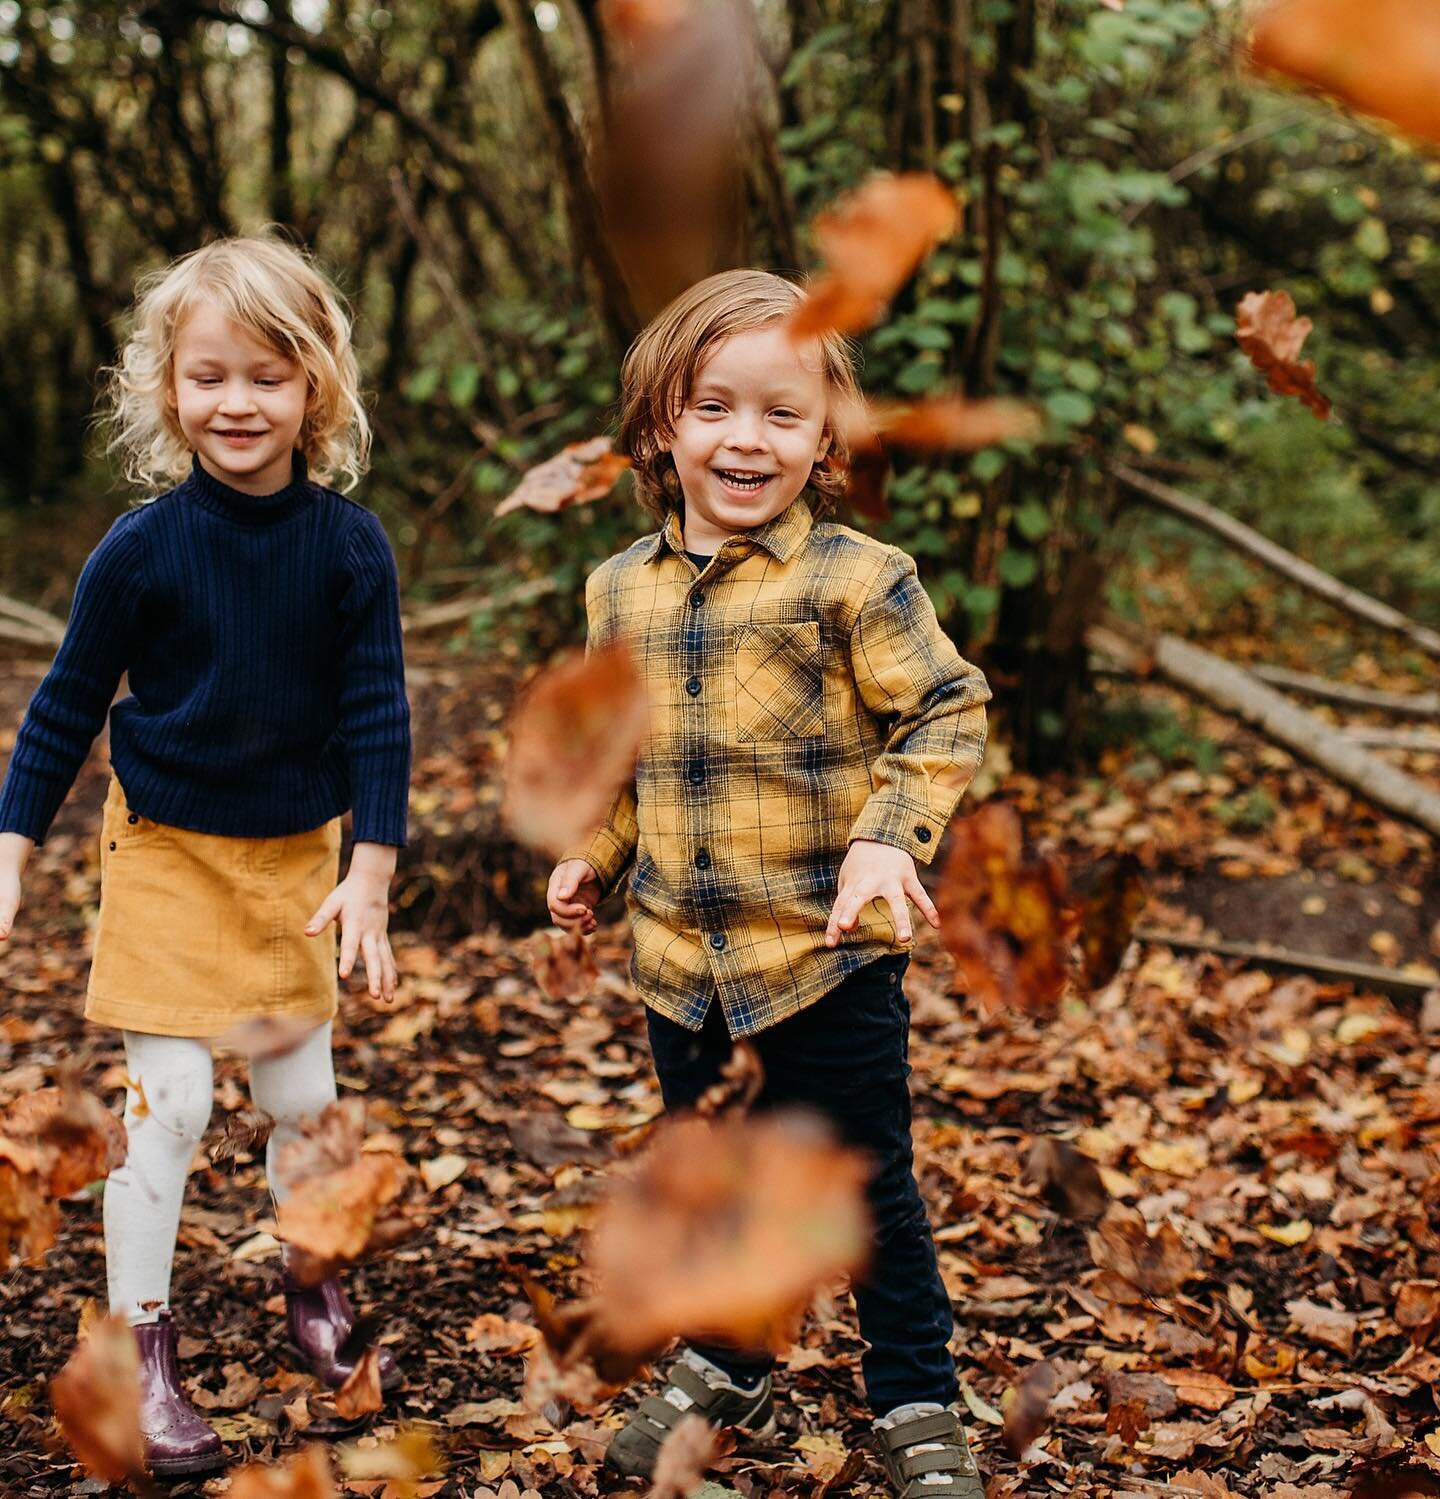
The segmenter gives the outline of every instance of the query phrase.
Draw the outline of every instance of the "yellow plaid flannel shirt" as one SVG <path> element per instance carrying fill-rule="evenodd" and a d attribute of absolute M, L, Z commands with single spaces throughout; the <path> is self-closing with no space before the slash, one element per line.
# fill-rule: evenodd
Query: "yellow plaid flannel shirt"
<path fill-rule="evenodd" d="M 648 682 L 653 723 L 634 774 L 590 844 L 574 854 L 590 862 L 608 895 L 634 864 L 628 896 L 635 943 L 633 974 L 644 1002 L 681 1025 L 698 1030 L 717 993 L 732 1037 L 766 1029 L 817 1000 L 858 967 L 903 948 L 886 907 L 873 901 L 835 950 L 823 944 L 840 868 L 852 839 L 875 839 L 930 861 L 949 817 L 984 756 L 988 684 L 944 635 L 907 554 L 839 524 L 815 521 L 802 498 L 762 527 L 729 538 L 701 572 L 685 555 L 679 518 L 598 567 L 587 581 L 587 605 L 591 648 L 624 639 Z"/>

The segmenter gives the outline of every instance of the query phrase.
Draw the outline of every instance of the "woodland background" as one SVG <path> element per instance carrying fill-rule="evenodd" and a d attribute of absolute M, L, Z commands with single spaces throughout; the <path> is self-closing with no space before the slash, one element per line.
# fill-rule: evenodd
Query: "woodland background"
<path fill-rule="evenodd" d="M 437 1224 L 416 1248 L 364 1271 L 360 1289 L 417 1371 L 394 1416 L 430 1422 L 452 1446 L 447 1493 L 594 1494 L 603 1427 L 565 1407 L 529 1415 L 516 1399 L 530 1316 L 514 1267 L 568 1287 L 598 1173 L 657 1110 L 618 919 L 599 942 L 600 982 L 573 1004 L 540 993 L 522 939 L 543 920 L 542 865 L 507 839 L 495 808 L 509 702 L 537 664 L 583 636 L 582 580 L 593 565 L 647 527 L 626 491 L 558 515 L 494 512 L 530 465 L 609 426 L 624 342 L 670 290 L 721 263 L 813 270 L 812 218 L 876 169 L 927 170 L 964 193 L 965 217 L 862 342 L 867 389 L 912 398 L 951 388 L 1027 398 L 1045 412 L 1045 437 L 942 460 L 897 457 L 886 519 L 859 522 L 912 552 L 947 628 L 997 688 L 991 756 L 973 795 L 1014 804 L 1031 840 L 1083 871 L 1117 849 L 1140 857 L 1151 889 L 1146 924 L 1199 947 L 1142 942 L 1114 986 L 1053 1021 L 979 1013 L 955 988 L 939 945 L 922 946 L 915 969 L 917 1149 L 956 1303 L 969 1409 L 994 1492 L 1260 1493 L 1324 1499 L 1354 1478 L 1433 1470 L 1440 1243 L 1427 1219 L 1439 1106 L 1431 1061 L 1440 913 L 1431 834 L 1373 805 L 1233 719 L 1093 655 L 1087 624 L 1174 632 L 1230 657 L 1428 700 L 1435 656 L 1422 642 L 1342 615 L 1137 497 L 1115 468 L 1182 488 L 1431 630 L 1439 627 L 1440 160 L 1330 105 L 1260 82 L 1236 60 L 1247 8 L 1221 0 L 713 0 L 703 41 L 649 97 L 590 0 L 83 4 L 0 3 L 0 595 L 63 618 L 79 563 L 129 496 L 90 428 L 99 368 L 114 356 L 136 275 L 214 235 L 275 223 L 313 247 L 353 301 L 378 442 L 362 496 L 386 521 L 405 579 L 417 741 L 413 844 L 402 865 L 395 922 L 406 986 L 393 1014 L 354 997 L 339 1039 L 342 1081 L 377 1098 L 385 1132 L 433 1177 Z M 211 1164 L 197 1173 L 177 1273 L 195 1308 L 188 1368 L 241 1456 L 274 1457 L 304 1425 L 257 1307 L 276 1289 L 234 1069 L 223 1087 Z M 67 1054 L 116 1088 L 118 1053 L 79 1024 L 104 745 L 32 869 L 25 929 L 1 956 L 0 1103 L 36 1087 Z M 66 1206 L 66 1231 L 44 1264 L 0 1281 L 5 1492 L 81 1491 L 55 1441 L 40 1381 L 63 1361 L 83 1299 L 102 1286 L 94 1198 Z M 745 1495 L 879 1481 L 859 1451 L 853 1329 L 842 1312 L 812 1325 L 789 1364 L 792 1409 L 776 1448 L 722 1475 Z M 1021 1178 L 1028 1140 L 1048 1133 L 1105 1164 L 1107 1192 L 1183 1239 L 1190 1269 L 1131 1303 L 1096 1297 L 1086 1233 Z M 1307 316 L 1332 421 L 1271 393 L 1234 342 L 1236 302 L 1267 287 L 1288 292 Z M 1006 1393 L 1042 1357 L 1059 1371 L 1050 1432 L 1020 1466 L 993 1438 Z M 1210 951 L 1219 937 L 1370 964 L 1394 980 L 1235 966 Z M 44 636 L 7 643 L 6 735 L 45 664 Z M 1425 728 L 1376 752 L 1435 793 L 1440 752 Z M 1391 715 L 1354 702 L 1319 718 L 1394 740 Z M 724 151 L 707 149 L 705 107 L 737 123 Z M 647 219 L 653 179 L 672 193 L 671 216 Z M 666 111 L 678 97 L 697 101 L 700 124 Z"/>

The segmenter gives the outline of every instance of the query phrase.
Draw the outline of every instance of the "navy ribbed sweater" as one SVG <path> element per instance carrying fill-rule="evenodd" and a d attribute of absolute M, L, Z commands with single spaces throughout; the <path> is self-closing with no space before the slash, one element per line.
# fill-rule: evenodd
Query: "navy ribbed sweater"
<path fill-rule="evenodd" d="M 157 822 L 213 834 L 259 837 L 287 835 L 316 828 L 353 805 L 355 840 L 405 844 L 410 746 L 396 569 L 379 519 L 358 504 L 307 479 L 298 458 L 292 483 L 272 496 L 250 497 L 219 482 L 197 463 L 179 487 L 117 518 L 81 573 L 63 643 L 32 701 L 17 737 L 0 800 L 0 828 L 41 841 L 102 727 L 122 674 L 128 672 L 130 692 L 110 713 L 110 760 L 132 810 Z"/>

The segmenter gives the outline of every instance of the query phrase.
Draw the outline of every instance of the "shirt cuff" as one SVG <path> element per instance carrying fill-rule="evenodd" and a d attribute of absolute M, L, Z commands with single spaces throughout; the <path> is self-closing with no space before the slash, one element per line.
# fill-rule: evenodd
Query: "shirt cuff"
<path fill-rule="evenodd" d="M 905 850 L 919 864 L 928 865 L 933 859 L 945 827 L 945 820 L 940 818 L 928 807 L 920 808 L 886 799 L 872 798 L 864 807 L 850 830 L 849 841 L 864 840 L 882 843 Z"/>
<path fill-rule="evenodd" d="M 608 828 L 602 828 L 585 848 L 573 850 L 565 857 L 583 860 L 595 871 L 602 893 L 602 899 L 607 898 L 617 889 L 634 857 L 634 845 L 620 842 Z"/>

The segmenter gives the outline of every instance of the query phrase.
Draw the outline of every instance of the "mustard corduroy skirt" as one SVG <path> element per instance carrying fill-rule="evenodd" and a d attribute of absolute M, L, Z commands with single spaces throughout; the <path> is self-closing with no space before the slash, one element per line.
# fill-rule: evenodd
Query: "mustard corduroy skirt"
<path fill-rule="evenodd" d="M 337 1010 L 336 940 L 333 926 L 314 938 L 304 936 L 304 925 L 337 883 L 340 819 L 313 830 L 285 837 L 251 838 L 210 835 L 156 823 L 129 811 L 119 781 L 112 779 L 104 810 L 101 837 L 101 896 L 85 1015 L 98 1023 L 149 1034 L 212 1037 L 245 1020 L 277 1016 L 330 1020 Z"/>

